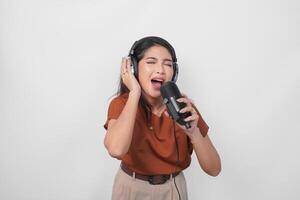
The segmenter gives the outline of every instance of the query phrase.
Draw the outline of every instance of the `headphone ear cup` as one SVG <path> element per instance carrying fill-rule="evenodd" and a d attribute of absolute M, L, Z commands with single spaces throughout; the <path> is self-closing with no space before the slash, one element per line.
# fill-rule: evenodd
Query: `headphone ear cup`
<path fill-rule="evenodd" d="M 173 71 L 174 73 L 173 74 L 172 81 L 175 82 L 177 81 L 178 75 L 178 67 L 177 63 L 174 63 L 173 66 Z"/>
<path fill-rule="evenodd" d="M 138 66 L 137 59 L 133 56 L 131 56 L 131 60 L 132 70 L 134 75 L 138 80 Z"/>

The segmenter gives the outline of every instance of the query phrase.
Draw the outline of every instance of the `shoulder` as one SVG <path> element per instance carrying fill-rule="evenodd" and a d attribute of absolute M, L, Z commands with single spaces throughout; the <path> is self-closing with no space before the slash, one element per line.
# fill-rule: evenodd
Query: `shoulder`
<path fill-rule="evenodd" d="M 128 98 L 128 94 L 124 93 L 126 94 L 119 95 L 115 97 L 110 101 L 107 113 L 107 119 L 105 123 L 104 128 L 106 129 L 108 128 L 108 124 L 111 119 L 118 119 L 118 118 L 122 111 L 125 105 Z"/>
<path fill-rule="evenodd" d="M 116 105 L 120 104 L 121 105 L 126 103 L 128 99 L 128 93 L 126 93 L 116 96 L 111 100 L 110 105 Z"/>

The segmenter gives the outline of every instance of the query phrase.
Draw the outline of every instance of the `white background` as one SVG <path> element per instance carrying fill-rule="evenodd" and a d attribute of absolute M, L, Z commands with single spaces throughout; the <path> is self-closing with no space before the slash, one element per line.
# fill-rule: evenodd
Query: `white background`
<path fill-rule="evenodd" d="M 129 49 L 135 40 L 148 35 L 158 35 L 168 40 L 176 49 L 180 69 L 178 83 L 179 88 L 195 102 L 205 120 L 210 127 L 209 134 L 222 159 L 222 173 L 217 177 L 210 177 L 201 170 L 194 154 L 191 166 L 185 171 L 190 199 L 256 200 L 296 200 L 300 199 L 300 162 L 299 158 L 300 126 L 299 119 L 300 103 L 300 2 L 296 0 L 255 0 L 166 1 L 157 0 L 153 1 L 49 0 L 0 0 L 0 200 L 95 200 L 110 199 L 113 180 L 120 162 L 110 157 L 104 148 L 103 141 L 105 133 L 103 127 L 110 98 L 117 89 L 121 57 L 127 55 Z"/>

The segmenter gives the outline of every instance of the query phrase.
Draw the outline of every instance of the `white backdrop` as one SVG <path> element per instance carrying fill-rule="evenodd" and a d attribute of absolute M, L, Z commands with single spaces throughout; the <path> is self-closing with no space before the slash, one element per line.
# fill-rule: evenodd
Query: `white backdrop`
<path fill-rule="evenodd" d="M 162 36 L 170 42 L 176 49 L 180 69 L 178 87 L 195 102 L 205 120 L 210 127 L 209 134 L 222 159 L 222 173 L 217 177 L 210 177 L 201 170 L 194 154 L 191 166 L 185 171 L 190 199 L 256 200 L 296 200 L 300 199 L 299 121 L 300 81 L 300 2 L 296 0 L 253 0 L 245 1 L 235 0 L 223 1 L 219 0 L 207 1 L 155 1 L 47 0 L 0 0 L 0 192 L 0 200 L 95 200 L 110 199 L 113 180 L 120 162 L 110 157 L 104 148 L 103 141 L 105 132 L 103 128 L 110 97 L 117 89 L 121 57 L 126 55 L 133 42 L 142 37 L 150 35 Z"/>

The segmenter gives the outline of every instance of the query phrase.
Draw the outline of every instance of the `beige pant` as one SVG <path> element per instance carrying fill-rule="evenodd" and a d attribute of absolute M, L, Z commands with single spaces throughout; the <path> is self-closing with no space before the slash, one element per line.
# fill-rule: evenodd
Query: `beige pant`
<path fill-rule="evenodd" d="M 114 182 L 112 196 L 112 200 L 179 200 L 179 196 L 175 186 L 174 179 L 175 179 L 178 190 L 180 194 L 181 200 L 188 200 L 187 191 L 186 181 L 183 172 L 182 172 L 174 178 L 171 178 L 163 184 L 157 185 L 151 185 L 149 182 L 134 178 L 125 173 L 122 169 L 119 169 L 116 175 Z"/>

